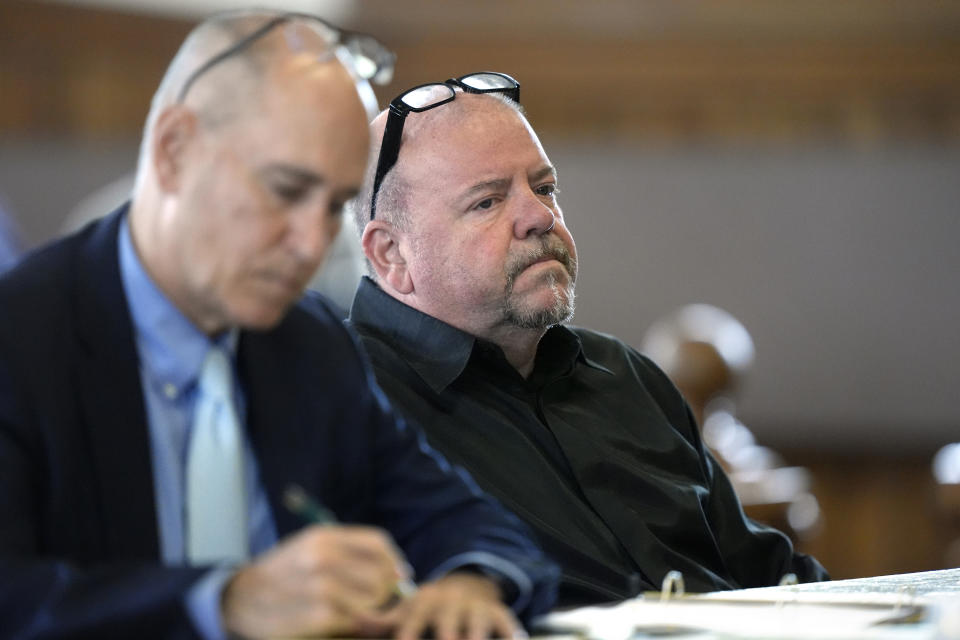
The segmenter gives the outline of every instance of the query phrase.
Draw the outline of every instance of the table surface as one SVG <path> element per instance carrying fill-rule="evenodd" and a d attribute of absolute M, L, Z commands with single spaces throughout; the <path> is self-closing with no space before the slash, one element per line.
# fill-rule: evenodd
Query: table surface
<path fill-rule="evenodd" d="M 927 597 L 958 595 L 960 591 L 960 568 L 872 577 L 803 584 L 786 587 L 773 587 L 745 590 L 744 593 L 753 592 L 757 593 L 779 591 L 809 593 L 852 593 L 875 594 L 883 593 L 892 594 L 906 593 L 911 595 Z"/>
<path fill-rule="evenodd" d="M 548 616 L 560 626 L 549 625 L 555 630 L 573 631 L 564 622 L 587 621 L 587 627 L 578 629 L 578 637 L 605 640 L 621 640 L 657 637 L 733 640 L 767 638 L 811 639 L 902 640 L 960 639 L 960 568 L 933 571 L 714 593 L 677 599 L 677 605 L 671 605 L 658 594 L 647 594 L 642 601 L 626 602 L 611 608 L 596 607 L 573 611 L 574 618 L 564 618 L 567 613 Z M 913 620 L 908 624 L 856 626 L 840 631 L 839 624 L 850 621 L 844 610 L 861 615 L 871 609 L 889 610 L 892 619 L 903 613 L 917 612 L 905 617 Z M 691 613 L 702 607 L 715 607 L 705 616 L 700 616 L 700 628 L 688 634 L 682 627 L 693 618 Z M 657 622 L 657 633 L 648 632 L 649 623 L 643 621 L 652 615 L 665 616 L 674 622 Z M 677 613 L 665 614 L 666 608 L 678 605 Z M 790 621 L 789 625 L 777 620 L 779 616 Z M 763 615 L 771 620 L 762 621 Z"/>

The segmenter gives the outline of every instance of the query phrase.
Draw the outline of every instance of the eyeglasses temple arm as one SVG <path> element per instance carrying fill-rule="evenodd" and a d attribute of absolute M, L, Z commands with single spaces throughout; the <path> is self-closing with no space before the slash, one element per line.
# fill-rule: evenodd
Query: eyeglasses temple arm
<path fill-rule="evenodd" d="M 257 29 L 242 38 L 211 58 L 205 63 L 191 73 L 178 94 L 177 99 L 178 105 L 183 102 L 189 90 L 196 80 L 210 69 L 229 57 L 233 55 L 264 35 L 278 25 L 288 21 L 292 14 L 284 14 L 269 21 Z"/>
<path fill-rule="evenodd" d="M 377 199 L 381 185 L 386 174 L 395 164 L 398 158 L 403 122 L 407 114 L 395 111 L 391 104 L 378 159 L 376 171 L 374 178 L 371 197 L 370 220 L 373 220 L 375 216 Z"/>

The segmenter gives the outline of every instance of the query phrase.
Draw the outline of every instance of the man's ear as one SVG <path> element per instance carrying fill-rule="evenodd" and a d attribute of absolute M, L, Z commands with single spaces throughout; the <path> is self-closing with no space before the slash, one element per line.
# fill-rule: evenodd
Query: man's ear
<path fill-rule="evenodd" d="M 413 282 L 409 272 L 407 263 L 400 246 L 398 232 L 389 222 L 374 220 L 367 224 L 361 239 L 362 248 L 377 275 L 380 282 L 391 288 L 397 293 L 405 295 L 413 291 Z"/>
<path fill-rule="evenodd" d="M 183 105 L 174 105 L 165 109 L 159 116 L 154 126 L 151 147 L 151 158 L 160 188 L 167 192 L 177 192 L 182 178 L 186 151 L 189 142 L 195 135 L 198 125 L 195 113 Z"/>

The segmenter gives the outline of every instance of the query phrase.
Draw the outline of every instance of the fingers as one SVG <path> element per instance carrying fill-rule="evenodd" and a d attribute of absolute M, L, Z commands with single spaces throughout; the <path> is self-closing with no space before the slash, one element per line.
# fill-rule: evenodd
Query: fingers
<path fill-rule="evenodd" d="M 406 574 L 406 567 L 388 536 L 375 528 L 330 526 L 308 528 L 285 540 L 236 574 L 225 588 L 221 605 L 226 626 L 231 631 L 245 637 L 348 634 L 356 629 L 359 619 L 382 606 L 392 595 L 398 579 Z M 390 628 L 376 627 L 380 634 Z"/>
<path fill-rule="evenodd" d="M 381 605 L 389 599 L 399 578 L 407 576 L 406 563 L 401 559 L 392 542 L 384 533 L 376 529 L 359 527 L 312 527 L 291 540 L 291 552 L 298 563 L 298 575 L 309 584 L 312 580 L 318 596 L 339 596 L 348 601 L 348 609 L 372 609 Z"/>
<path fill-rule="evenodd" d="M 492 637 L 501 638 L 511 638 L 519 640 L 528 638 L 526 631 L 520 625 L 509 608 L 503 606 L 491 612 L 489 621 L 493 630 Z M 483 637 L 481 636 L 470 636 L 471 640 Z"/>
<path fill-rule="evenodd" d="M 328 634 L 349 633 L 352 629 L 352 623 L 348 614 L 334 598 L 319 598 L 300 592 L 293 591 L 283 584 L 278 584 L 263 572 L 262 567 L 251 565 L 238 572 L 225 588 L 221 604 L 225 628 L 233 635 L 251 638 L 298 635 L 316 630 Z"/>
<path fill-rule="evenodd" d="M 461 628 L 468 626 L 467 621 L 471 619 L 475 622 L 484 620 L 485 616 L 480 608 L 475 605 L 471 607 L 448 606 L 434 611 L 434 629 L 437 640 L 459 640 Z M 486 638 L 486 634 L 481 637 Z"/>
<path fill-rule="evenodd" d="M 450 607 L 436 611 L 435 635 L 438 640 L 485 640 L 489 638 L 517 638 L 519 626 L 509 609 L 500 603 L 488 603 L 484 602 L 465 606 L 459 609 Z"/>
<path fill-rule="evenodd" d="M 491 637 L 512 638 L 518 633 L 519 626 L 509 609 L 499 599 L 499 590 L 489 579 L 471 574 L 452 574 L 434 582 L 422 586 L 416 595 L 407 601 L 398 615 L 392 612 L 399 624 L 396 628 L 395 635 L 396 640 L 415 640 L 421 637 L 426 630 L 432 629 L 437 640 L 481 640 Z"/>
<path fill-rule="evenodd" d="M 411 599 L 406 608 L 405 614 L 396 630 L 395 635 L 396 640 L 418 640 L 430 625 L 436 604 L 432 595 L 433 591 L 421 589 L 416 596 Z M 438 636 L 438 640 L 447 640 L 442 638 Z"/>
<path fill-rule="evenodd" d="M 402 576 L 407 576 L 410 567 L 402 558 L 389 536 L 381 530 L 370 527 L 348 526 L 313 526 L 303 530 L 288 540 L 291 545 L 302 545 L 309 551 L 308 555 L 300 557 L 309 562 L 328 561 L 346 557 L 352 562 L 368 563 L 380 567 L 394 580 Z"/>

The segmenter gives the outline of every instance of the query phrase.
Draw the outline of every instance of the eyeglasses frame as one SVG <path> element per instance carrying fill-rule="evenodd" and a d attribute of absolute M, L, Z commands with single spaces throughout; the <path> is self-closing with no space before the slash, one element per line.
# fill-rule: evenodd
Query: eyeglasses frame
<path fill-rule="evenodd" d="M 346 44 L 355 39 L 368 38 L 377 44 L 390 58 L 389 64 L 391 67 L 396 56 L 380 42 L 368 34 L 341 28 L 313 14 L 298 12 L 286 12 L 278 15 L 213 56 L 204 63 L 196 68 L 187 78 L 177 96 L 177 103 L 182 104 L 191 88 L 197 80 L 211 69 L 227 59 L 247 49 L 279 25 L 296 20 L 310 20 L 319 22 L 338 35 L 336 42 Z M 369 80 L 376 77 L 380 70 L 379 68 L 371 78 L 363 78 Z"/>
<path fill-rule="evenodd" d="M 389 113 L 382 140 L 372 188 L 370 208 L 370 221 L 375 218 L 377 196 L 385 176 L 395 165 L 398 159 L 403 128 L 406 118 L 411 112 L 419 113 L 433 109 L 453 101 L 456 97 L 456 87 L 465 92 L 474 94 L 503 93 L 519 104 L 520 100 L 520 83 L 505 73 L 489 71 L 482 71 L 468 74 L 441 82 L 424 83 L 406 90 L 394 98 L 390 103 L 388 109 Z M 413 92 L 432 86 L 445 86 L 451 91 L 448 97 L 421 107 L 412 107 L 402 100 Z M 495 75 L 507 79 L 513 84 L 509 87 L 496 87 L 480 89 L 465 84 L 463 80 L 480 75 Z"/>

